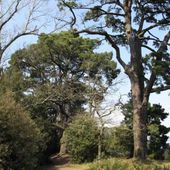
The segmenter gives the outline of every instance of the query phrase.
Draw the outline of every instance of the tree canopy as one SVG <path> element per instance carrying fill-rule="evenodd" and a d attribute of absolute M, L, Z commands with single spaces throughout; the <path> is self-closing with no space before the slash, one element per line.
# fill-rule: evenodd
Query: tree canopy
<path fill-rule="evenodd" d="M 138 0 L 113 0 L 115 1 L 106 0 L 88 1 L 84 2 L 76 0 L 66 1 L 68 0 L 62 0 L 58 2 L 61 10 L 65 9 L 69 11 L 72 16 L 70 23 L 71 27 L 77 29 L 77 33 L 85 33 L 103 37 L 111 46 L 115 52 L 115 57 L 128 76 L 131 84 L 133 107 L 133 113 L 134 121 L 133 125 L 134 133 L 134 158 L 145 159 L 146 157 L 146 127 L 147 107 L 150 95 L 153 92 L 158 92 L 170 89 L 169 82 L 169 54 L 167 50 L 169 45 L 170 33 L 169 28 L 170 22 L 169 15 L 169 7 L 170 5 L 168 0 L 162 0 L 158 1 L 146 0 L 142 1 Z M 126 54 L 126 59 L 123 59 L 121 52 L 121 46 L 125 46 L 130 52 Z M 79 16 L 76 12 L 83 13 L 82 26 L 81 24 Z M 143 53 L 143 49 L 146 49 L 147 54 Z M 156 31 L 162 32 L 160 36 L 156 32 Z M 77 23 L 80 27 L 75 27 Z"/>
<path fill-rule="evenodd" d="M 49 139 L 47 149 L 45 152 L 47 155 L 57 151 L 58 146 L 53 145 L 58 145 L 64 130 L 70 121 L 73 121 L 74 115 L 84 113 L 85 105 L 90 101 L 91 95 L 88 90 L 95 87 L 95 94 L 105 95 L 99 90 L 99 86 L 103 87 L 107 85 L 107 87 L 111 86 L 114 80 L 120 72 L 117 68 L 117 64 L 112 60 L 112 53 L 108 52 L 99 53 L 95 51 L 100 43 L 97 39 L 93 39 L 83 38 L 79 36 L 73 31 L 69 31 L 67 32 L 63 32 L 56 34 L 42 34 L 36 43 L 28 46 L 15 52 L 12 56 L 10 62 L 10 66 L 3 72 L 0 83 L 1 87 L 0 92 L 2 95 L 9 89 L 14 92 L 14 96 L 15 100 L 23 105 L 31 115 L 32 119 L 36 120 L 36 123 L 44 126 L 44 132 L 49 135 Z M 96 80 L 98 83 L 98 86 L 93 87 Z M 91 82 L 91 80 L 95 80 L 95 81 Z"/>
<path fill-rule="evenodd" d="M 99 44 L 98 40 L 93 40 L 82 38 L 72 32 L 61 32 L 63 33 L 48 35 L 42 34 L 39 39 L 37 43 L 29 46 L 29 47 L 20 50 L 13 54 L 8 71 L 9 78 L 13 81 L 20 80 L 17 84 L 11 83 L 12 89 L 19 93 L 21 91 L 20 95 L 24 96 L 29 99 L 30 99 L 27 104 L 29 105 L 31 99 L 35 105 L 31 109 L 35 107 L 45 108 L 48 110 L 45 110 L 46 114 L 45 116 L 60 120 L 63 116 L 64 119 L 68 119 L 72 113 L 76 112 L 77 108 L 79 110 L 86 101 L 86 96 L 87 86 L 86 80 L 90 77 L 95 77 L 97 76 L 101 83 L 105 78 L 105 82 L 111 84 L 113 80 L 118 75 L 119 71 L 116 64 L 112 59 L 112 53 L 102 52 L 104 53 L 97 53 L 93 51 Z M 27 92 L 27 95 L 23 94 Z M 42 108 L 41 113 L 42 115 Z"/>
<path fill-rule="evenodd" d="M 157 104 L 152 104 L 154 105 L 149 104 L 148 106 L 147 113 L 147 142 L 148 154 L 151 158 L 163 160 L 164 158 L 164 154 L 168 146 L 167 142 L 168 138 L 167 133 L 168 133 L 170 129 L 162 124 L 162 122 L 166 119 L 169 114 L 165 112 L 165 108 L 164 110 L 161 105 Z M 132 130 L 133 126 L 132 124 L 133 120 L 132 111 L 132 100 L 129 100 L 129 102 L 122 106 L 122 110 L 125 117 L 122 123 L 124 125 L 126 125 L 129 130 Z M 133 150 L 132 145 L 133 147 L 133 140 L 131 140 L 131 149 L 129 148 L 130 152 L 131 151 Z"/>

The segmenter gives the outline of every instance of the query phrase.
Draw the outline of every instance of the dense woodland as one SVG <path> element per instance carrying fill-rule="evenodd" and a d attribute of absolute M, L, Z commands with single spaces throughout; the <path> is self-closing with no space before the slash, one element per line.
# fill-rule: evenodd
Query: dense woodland
<path fill-rule="evenodd" d="M 92 1 L 68 0 L 60 0 L 52 2 L 55 8 L 50 10 L 56 10 L 60 17 L 55 12 L 53 18 L 49 11 L 45 13 L 46 6 L 50 3 L 39 0 L 33 0 L 29 3 L 23 0 L 11 0 L 5 1 L 1 0 L 0 27 L 0 127 L 0 170 L 34 170 L 50 163 L 50 156 L 56 154 L 61 156 L 68 154 L 71 158 L 72 162 L 79 163 L 91 162 L 108 158 L 120 158 L 138 160 L 170 160 L 170 146 L 168 142 L 168 135 L 170 128 L 161 124 L 169 115 L 160 104 L 151 104 L 149 100 L 151 93 L 159 93 L 170 89 L 170 58 L 169 54 L 170 38 L 170 4 L 168 0 L 153 1 L 149 0 L 96 0 Z M 114 91 L 116 85 L 123 83 L 118 79 L 123 72 L 128 76 L 131 86 L 127 95 L 128 100 L 122 100 L 123 95 L 112 105 L 105 104 L 109 93 L 112 99 L 116 98 Z M 38 37 L 36 41 L 20 48 L 14 48 L 20 38 L 26 40 L 29 35 Z M 113 114 L 119 110 L 123 115 L 123 119 L 118 126 L 113 123 L 116 118 Z M 112 163 L 106 161 L 102 166 L 92 168 L 103 170 Z M 21 17 L 22 11 L 25 15 L 24 24 L 18 25 L 21 23 L 16 19 Z M 53 23 L 48 28 L 47 20 L 51 16 Z M 6 54 L 10 55 L 7 66 L 5 64 Z M 105 45 L 111 45 L 111 51 L 105 50 Z M 122 55 L 123 47 L 127 48 L 127 53 Z M 7 50 L 13 48 L 12 53 Z M 28 13 L 24 13 L 27 8 Z M 64 12 L 65 17 L 61 16 Z M 54 30 L 51 26 L 55 25 Z"/>

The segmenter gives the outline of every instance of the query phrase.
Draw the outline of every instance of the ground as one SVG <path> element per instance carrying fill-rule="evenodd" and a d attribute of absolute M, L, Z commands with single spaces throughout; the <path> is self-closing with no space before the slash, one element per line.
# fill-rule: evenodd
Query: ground
<path fill-rule="evenodd" d="M 98 167 L 106 167 L 102 169 L 108 169 L 108 167 L 115 170 L 118 169 L 122 169 L 123 167 L 123 170 L 125 169 L 125 167 L 129 170 L 139 169 L 140 170 L 170 170 L 170 161 L 158 161 L 147 159 L 149 160 L 143 161 L 138 161 L 133 159 L 117 158 L 103 159 L 100 161 L 94 161 L 93 163 L 85 164 L 77 165 L 79 164 L 71 164 L 70 161 L 70 157 L 67 155 L 62 156 L 56 155 L 55 155 L 51 157 L 51 159 L 52 165 L 41 168 L 41 170 L 88 170 L 90 166 L 91 167 L 94 167 L 92 168 L 98 170 Z"/>
<path fill-rule="evenodd" d="M 58 156 L 60 155 L 55 155 L 51 157 L 52 165 L 48 166 L 43 168 L 43 170 L 86 170 L 88 169 L 86 165 L 81 165 L 71 164 L 70 161 L 70 157 L 68 155 Z"/>

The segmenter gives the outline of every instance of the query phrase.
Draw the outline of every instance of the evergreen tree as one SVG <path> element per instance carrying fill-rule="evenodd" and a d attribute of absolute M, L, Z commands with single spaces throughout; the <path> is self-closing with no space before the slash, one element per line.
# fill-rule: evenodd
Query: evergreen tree
<path fill-rule="evenodd" d="M 98 40 L 92 40 L 87 38 L 83 38 L 77 35 L 72 30 L 67 32 L 62 32 L 58 34 L 49 34 L 51 35 L 42 34 L 39 38 L 38 42 L 18 51 L 13 54 L 10 62 L 10 66 L 2 76 L 1 87 L 4 92 L 7 87 L 16 93 L 15 97 L 17 101 L 22 103 L 30 112 L 33 119 L 41 118 L 44 122 L 47 131 L 50 135 L 55 132 L 54 137 L 52 134 L 51 144 L 54 138 L 56 142 L 56 131 L 60 139 L 66 126 L 72 119 L 75 114 L 82 113 L 84 109 L 83 105 L 87 103 L 89 98 L 88 90 L 89 86 L 86 80 L 97 78 L 98 82 L 111 85 L 113 80 L 119 72 L 116 64 L 112 59 L 112 53 L 105 52 L 101 53 L 94 52 L 100 43 Z"/>
<path fill-rule="evenodd" d="M 10 66 L 7 72 L 7 79 L 11 80 L 10 84 L 13 91 L 15 91 L 23 99 L 24 96 L 27 100 L 23 104 L 30 109 L 34 109 L 37 116 L 40 109 L 40 115 L 50 119 L 53 122 L 59 121 L 67 122 L 71 115 L 82 109 L 82 104 L 86 103 L 86 98 L 85 94 L 87 85 L 85 81 L 88 77 L 95 77 L 99 72 L 101 76 L 98 78 L 102 80 L 105 76 L 109 83 L 112 83 L 112 80 L 116 77 L 119 72 L 116 68 L 116 62 L 111 61 L 112 55 L 111 53 L 96 53 L 92 51 L 99 45 L 97 40 L 84 39 L 76 35 L 72 32 L 63 32 L 59 34 L 45 35 L 41 35 L 37 43 L 29 46 L 14 53 L 10 62 Z M 13 84 L 16 79 L 20 80 L 17 84 Z M 28 107 L 31 103 L 33 107 Z M 23 94 L 27 92 L 27 95 Z M 42 113 L 44 109 L 45 113 Z"/>
<path fill-rule="evenodd" d="M 163 125 L 162 126 L 162 121 L 164 121 L 167 117 L 168 115 L 162 107 L 162 106 L 158 104 L 148 105 L 147 115 L 148 113 L 147 122 L 147 141 L 148 155 L 152 158 L 162 160 L 160 159 L 164 159 L 164 153 L 166 150 L 168 146 L 167 142 L 168 138 L 167 133 L 168 133 L 170 129 Z M 124 120 L 122 123 L 126 125 L 128 128 L 132 130 L 133 126 L 132 124 L 133 120 L 132 111 L 132 102 L 131 100 L 122 107 L 124 116 Z"/>
<path fill-rule="evenodd" d="M 149 99 L 151 93 L 170 89 L 169 69 L 170 63 L 169 53 L 166 52 L 169 45 L 170 33 L 168 29 L 170 22 L 170 14 L 169 10 L 170 6 L 169 0 L 161 0 L 157 1 L 151 0 L 99 0 L 91 2 L 92 1 L 64 0 L 60 0 L 59 3 L 61 10 L 65 7 L 71 12 L 72 16 L 70 23 L 72 28 L 76 28 L 76 23 L 78 24 L 77 33 L 85 33 L 103 37 L 111 46 L 115 52 L 115 56 L 129 78 L 131 85 L 133 109 L 134 150 L 134 158 L 144 159 L 146 158 L 147 132 L 146 122 L 147 118 L 147 110 Z M 129 52 L 125 55 L 127 59 L 123 59 L 121 52 L 121 46 L 127 47 Z M 84 13 L 80 16 L 84 16 L 83 21 L 83 25 L 80 26 L 80 19 L 76 11 Z M 142 54 L 144 48 L 146 51 L 147 55 Z M 155 32 L 161 30 L 165 31 L 161 31 L 161 35 Z"/>

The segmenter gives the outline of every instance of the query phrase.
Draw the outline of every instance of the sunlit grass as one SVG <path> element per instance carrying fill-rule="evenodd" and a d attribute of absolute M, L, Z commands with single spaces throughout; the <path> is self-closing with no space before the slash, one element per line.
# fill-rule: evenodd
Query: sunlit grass
<path fill-rule="evenodd" d="M 73 164 L 71 163 L 60 166 L 53 166 L 44 168 L 43 170 L 56 170 L 60 169 L 61 166 L 63 170 L 64 166 L 67 170 L 67 168 L 70 168 L 74 170 L 170 170 L 170 161 L 156 161 L 152 160 L 142 161 L 137 161 L 133 159 L 110 158 L 110 159 L 97 160 L 91 163 L 79 164 Z"/>
<path fill-rule="evenodd" d="M 89 166 L 89 170 L 170 170 L 170 162 L 158 161 L 149 160 L 141 162 L 142 161 L 138 161 L 131 159 L 119 159 L 113 158 L 115 159 L 107 159 L 99 161 L 96 161 L 90 164 Z"/>

